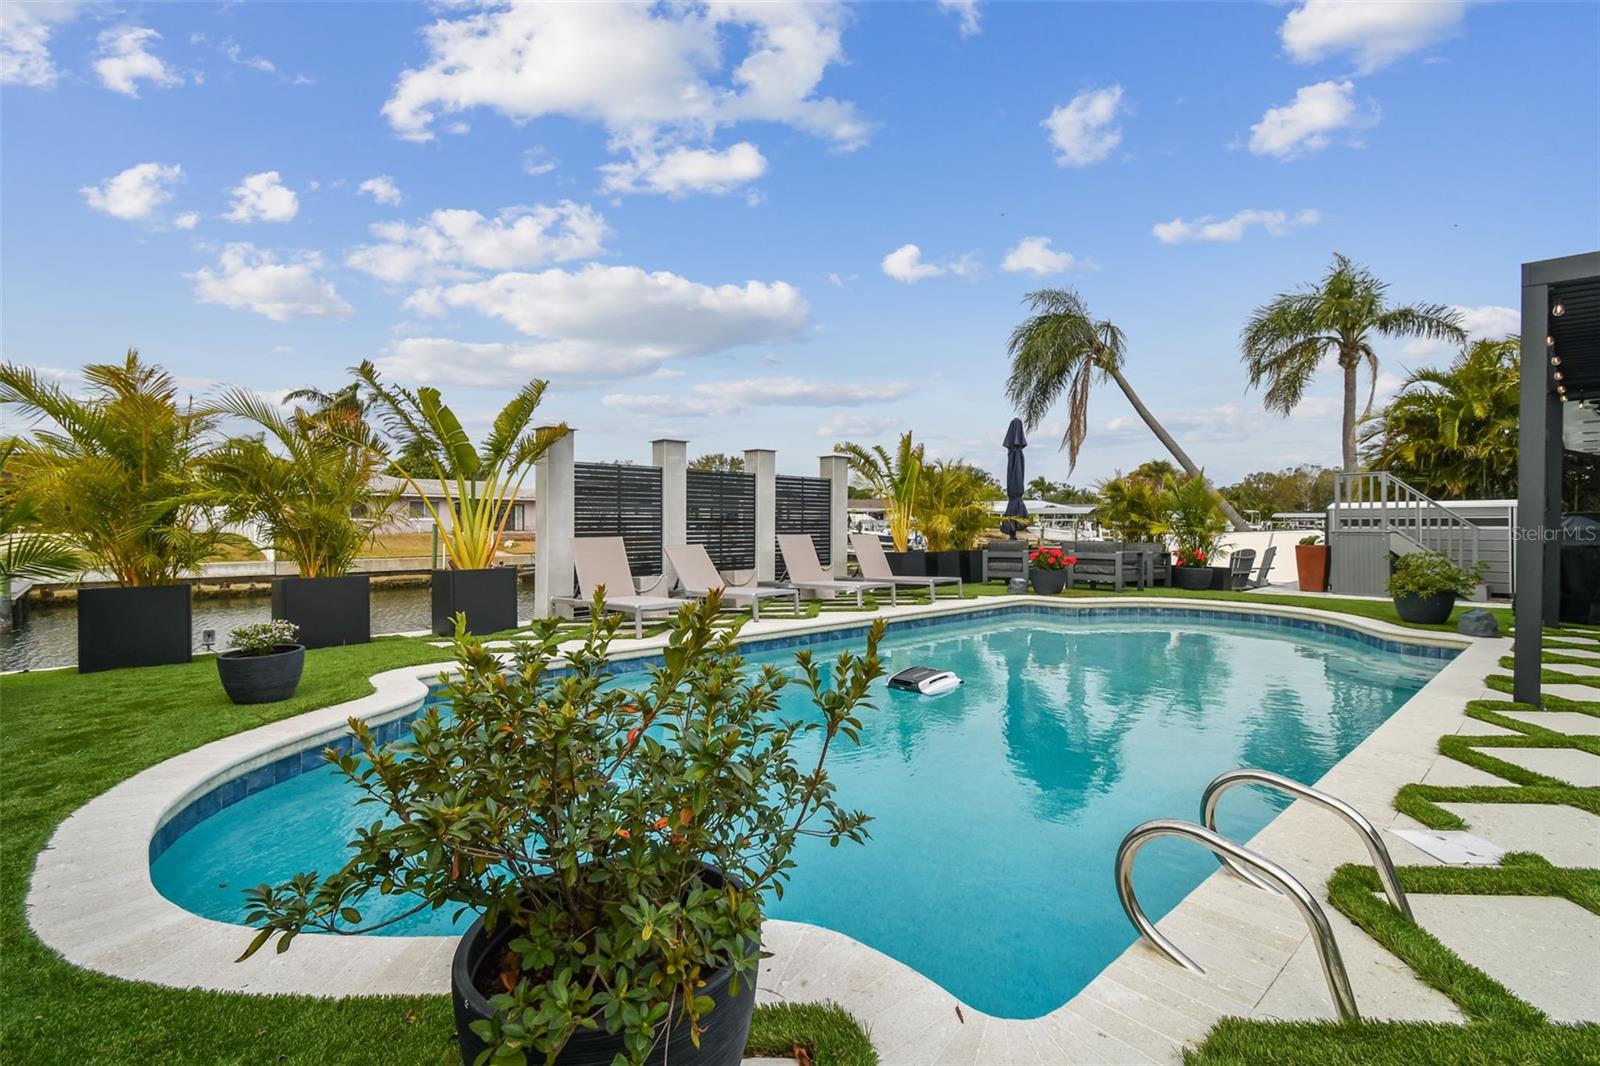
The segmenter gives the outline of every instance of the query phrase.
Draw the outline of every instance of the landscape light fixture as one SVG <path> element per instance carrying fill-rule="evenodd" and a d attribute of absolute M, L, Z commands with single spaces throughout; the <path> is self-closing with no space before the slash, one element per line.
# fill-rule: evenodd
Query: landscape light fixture
<path fill-rule="evenodd" d="M 201 642 L 203 650 L 208 652 L 213 650 L 216 639 L 216 630 L 213 628 L 204 628 L 201 632 Z"/>
<path fill-rule="evenodd" d="M 1561 317 L 1564 313 L 1565 309 L 1563 304 L 1558 302 L 1551 307 L 1551 315 L 1554 317 Z"/>

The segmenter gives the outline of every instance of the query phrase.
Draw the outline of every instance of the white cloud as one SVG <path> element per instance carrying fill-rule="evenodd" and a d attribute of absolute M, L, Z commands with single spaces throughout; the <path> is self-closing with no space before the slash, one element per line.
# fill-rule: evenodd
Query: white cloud
<path fill-rule="evenodd" d="M 1321 220 L 1319 212 L 1313 209 L 1305 209 L 1291 215 L 1281 210 L 1244 209 L 1227 219 L 1216 220 L 1211 216 L 1203 216 L 1190 220 L 1178 218 L 1152 226 L 1152 233 L 1163 243 L 1171 244 L 1195 241 L 1224 242 L 1236 242 L 1242 239 L 1250 227 L 1259 226 L 1270 236 L 1283 236 L 1298 228 L 1314 224 Z"/>
<path fill-rule="evenodd" d="M 832 416 L 815 430 L 815 436 L 835 441 L 869 439 L 887 434 L 898 427 L 898 420 L 892 416 L 879 416 L 841 412 Z"/>
<path fill-rule="evenodd" d="M 1486 305 L 1475 307 L 1452 305 L 1451 310 L 1455 311 L 1460 325 L 1467 332 L 1469 341 L 1484 339 L 1499 339 L 1511 334 L 1519 334 L 1521 329 L 1521 317 L 1519 309 L 1497 305 Z M 1456 346 L 1446 341 L 1414 339 L 1404 345 L 1403 353 L 1410 357 L 1431 356 L 1456 351 Z"/>
<path fill-rule="evenodd" d="M 740 142 L 723 151 L 677 147 L 663 154 L 646 149 L 634 153 L 630 160 L 603 165 L 600 169 L 604 177 L 602 188 L 607 191 L 631 193 L 648 192 L 679 198 L 693 192 L 725 194 L 761 177 L 767 171 L 767 161 L 756 146 L 748 142 Z"/>
<path fill-rule="evenodd" d="M 147 46 L 161 39 L 161 35 L 154 30 L 137 26 L 122 26 L 102 31 L 98 37 L 97 58 L 92 66 L 106 88 L 131 97 L 139 97 L 139 81 L 147 81 L 156 87 L 172 87 L 183 83 L 183 77 L 148 50 Z"/>
<path fill-rule="evenodd" d="M 881 270 L 891 278 L 909 285 L 925 278 L 946 275 L 965 276 L 977 273 L 978 265 L 971 253 L 936 263 L 922 262 L 920 246 L 909 242 L 888 254 L 881 261 Z"/>
<path fill-rule="evenodd" d="M 200 219 L 199 213 L 195 212 L 185 212 L 176 216 L 172 221 L 172 225 L 176 228 L 182 230 L 191 230 L 196 227 Z"/>
<path fill-rule="evenodd" d="M 474 385 L 508 385 L 537 375 L 572 381 L 601 382 L 644 375 L 675 358 L 705 355 L 743 345 L 792 339 L 803 331 L 810 308 L 792 285 L 779 281 L 707 286 L 667 272 L 649 273 L 635 267 L 591 264 L 576 271 L 551 269 L 538 273 L 507 272 L 484 281 L 420 290 L 407 301 L 408 308 L 426 316 L 463 308 L 506 322 L 536 341 L 526 343 L 466 343 L 436 338 L 412 338 L 396 343 L 379 364 L 407 380 L 435 380 Z"/>
<path fill-rule="evenodd" d="M 57 81 L 60 73 L 54 64 L 49 51 L 50 38 L 58 27 L 75 19 L 82 9 L 80 4 L 64 0 L 57 3 L 36 2 L 0 4 L 0 84 L 34 87 L 51 87 Z"/>
<path fill-rule="evenodd" d="M 1357 62 L 1357 73 L 1369 73 L 1409 53 L 1420 49 L 1450 34 L 1464 17 L 1467 4 L 1460 0 L 1368 0 L 1307 0 L 1287 15 L 1279 31 L 1286 52 L 1297 62 L 1310 63 L 1334 54 L 1348 53 Z"/>
<path fill-rule="evenodd" d="M 230 39 L 225 41 L 220 47 L 221 51 L 232 63 L 265 73 L 276 73 L 277 69 L 273 62 L 263 56 L 246 56 L 239 44 Z"/>
<path fill-rule="evenodd" d="M 524 150 L 522 157 L 522 168 L 525 174 L 532 176 L 539 176 L 557 169 L 558 161 L 548 158 L 544 149 L 540 147 Z"/>
<path fill-rule="evenodd" d="M 555 115 L 601 124 L 611 135 L 610 146 L 643 175 L 679 147 L 706 149 L 716 130 L 747 121 L 782 123 L 823 138 L 844 151 L 861 146 L 871 131 L 851 103 L 816 94 L 825 70 L 843 60 L 842 34 L 847 12 L 840 3 L 761 4 L 737 0 L 710 3 L 657 5 L 620 2 L 573 4 L 501 4 L 438 20 L 424 32 L 429 58 L 423 66 L 402 71 L 382 111 L 399 137 L 432 140 L 436 120 L 487 107 L 518 123 Z M 723 63 L 729 42 L 739 42 L 743 54 L 729 70 Z M 748 154 L 738 163 L 747 171 L 752 161 Z"/>
<path fill-rule="evenodd" d="M 240 223 L 265 222 L 288 222 L 298 214 L 298 200 L 295 192 L 282 184 L 279 171 L 268 171 L 246 176 L 239 185 L 230 191 L 233 198 L 232 207 L 225 217 L 231 221 Z"/>
<path fill-rule="evenodd" d="M 601 402 L 606 406 L 643 414 L 692 416 L 736 414 L 751 406 L 816 407 L 857 406 L 889 402 L 902 398 L 912 390 L 906 382 L 864 383 L 844 383 L 788 377 L 707 382 L 695 384 L 687 395 L 614 393 L 605 395 Z"/>
<path fill-rule="evenodd" d="M 472 210 L 439 209 L 417 223 L 391 222 L 375 224 L 370 229 L 383 243 L 359 247 L 347 257 L 347 265 L 392 283 L 469 279 L 473 270 L 501 271 L 593 257 L 601 253 L 607 229 L 602 215 L 586 205 L 563 201 L 555 205 L 519 206 L 505 208 L 492 220 Z"/>
<path fill-rule="evenodd" d="M 1039 276 L 1065 272 L 1080 263 L 1071 253 L 1056 251 L 1051 248 L 1051 238 L 1039 236 L 1023 237 L 1019 243 L 1008 251 L 1001 265 L 1008 272 L 1029 272 Z"/>
<path fill-rule="evenodd" d="M 245 242 L 227 244 L 220 253 L 215 269 L 203 268 L 188 276 L 195 282 L 195 297 L 198 302 L 220 304 L 236 310 L 249 310 L 275 321 L 284 321 L 292 317 L 349 317 L 354 310 L 337 292 L 332 284 L 322 279 L 317 272 L 323 265 L 320 257 L 313 253 L 300 254 L 292 263 L 280 263 L 273 253 Z"/>
<path fill-rule="evenodd" d="M 1178 439 L 1214 442 L 1246 440 L 1264 427 L 1266 420 L 1265 410 L 1260 407 L 1228 403 L 1197 410 L 1178 411 L 1162 415 L 1162 422 Z M 1103 431 L 1090 435 L 1104 442 L 1138 440 L 1148 441 L 1153 447 L 1157 442 L 1142 419 L 1132 415 L 1113 418 L 1104 423 Z"/>
<path fill-rule="evenodd" d="M 1068 103 L 1054 109 L 1042 124 L 1049 130 L 1051 144 L 1057 149 L 1056 162 L 1062 166 L 1085 166 L 1105 159 L 1122 141 L 1122 130 L 1115 122 L 1124 112 L 1122 86 L 1115 85 L 1108 88 L 1081 92 Z"/>
<path fill-rule="evenodd" d="M 1375 104 L 1364 110 L 1358 107 L 1354 97 L 1355 84 L 1348 80 L 1327 81 L 1300 88 L 1291 103 L 1266 110 L 1261 121 L 1251 127 L 1249 148 L 1252 153 L 1288 160 L 1326 148 L 1334 134 L 1341 130 L 1356 131 L 1376 124 L 1379 116 Z"/>
<path fill-rule="evenodd" d="M 149 162 L 133 166 L 103 181 L 97 186 L 84 186 L 79 189 L 90 208 L 123 220 L 151 220 L 159 207 L 173 199 L 171 186 L 183 178 L 182 166 Z"/>
<path fill-rule="evenodd" d="M 384 205 L 398 205 L 403 199 L 401 192 L 391 176 L 381 175 L 362 181 L 357 188 L 358 194 L 369 195 L 376 203 Z"/>
<path fill-rule="evenodd" d="M 939 0 L 939 6 L 942 10 L 955 14 L 958 20 L 959 33 L 964 38 L 974 36 L 981 32 L 981 18 L 976 0 Z"/>

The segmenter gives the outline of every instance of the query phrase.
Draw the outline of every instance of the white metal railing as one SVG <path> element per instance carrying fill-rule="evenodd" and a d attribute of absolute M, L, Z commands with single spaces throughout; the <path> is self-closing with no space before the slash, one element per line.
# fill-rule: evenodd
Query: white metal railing
<path fill-rule="evenodd" d="M 1391 537 L 1399 537 L 1414 550 L 1423 549 L 1443 552 L 1458 566 L 1471 570 L 1479 561 L 1479 529 L 1473 522 L 1387 472 L 1340 473 L 1335 480 L 1333 502 L 1329 510 L 1329 537 L 1341 532 L 1382 533 Z"/>

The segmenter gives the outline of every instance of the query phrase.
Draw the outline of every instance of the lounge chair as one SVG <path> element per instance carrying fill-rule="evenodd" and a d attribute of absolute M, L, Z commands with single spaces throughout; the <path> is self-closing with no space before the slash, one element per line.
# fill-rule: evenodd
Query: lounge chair
<path fill-rule="evenodd" d="M 1268 578 L 1272 567 L 1275 554 L 1277 550 L 1276 546 L 1269 546 L 1265 550 L 1256 576 L 1248 580 L 1247 585 L 1248 589 L 1258 589 L 1267 587 L 1269 583 Z"/>
<path fill-rule="evenodd" d="M 621 613 L 631 613 L 634 620 L 635 638 L 642 638 L 642 616 L 647 613 L 675 612 L 684 605 L 685 600 L 666 596 L 640 596 L 627 558 L 625 543 L 621 537 L 587 537 L 573 539 L 573 554 L 577 577 L 579 596 L 555 598 L 554 603 L 571 606 L 585 606 L 592 602 L 597 590 L 604 589 L 603 607 Z"/>
<path fill-rule="evenodd" d="M 677 574 L 680 587 L 688 596 L 703 597 L 714 590 L 721 591 L 724 600 L 737 606 L 748 604 L 752 611 L 752 620 L 760 620 L 760 604 L 763 599 L 791 599 L 795 615 L 799 614 L 799 591 L 791 587 L 769 586 L 737 586 L 728 583 L 716 568 L 703 545 L 694 544 L 668 545 L 664 550 Z"/>
<path fill-rule="evenodd" d="M 889 582 L 898 587 L 926 587 L 932 600 L 937 599 L 937 587 L 955 584 L 958 599 L 963 598 L 963 586 L 960 577 L 897 575 L 893 573 L 880 541 L 875 535 L 858 533 L 850 536 L 862 577 L 874 581 Z"/>
<path fill-rule="evenodd" d="M 1229 560 L 1230 571 L 1228 589 L 1238 591 L 1248 589 L 1256 553 L 1253 549 L 1242 549 L 1231 554 Z"/>
<path fill-rule="evenodd" d="M 805 534 L 779 534 L 777 540 L 788 575 L 788 583 L 796 589 L 833 597 L 854 593 L 857 607 L 863 606 L 862 592 L 877 589 L 888 589 L 891 597 L 891 605 L 895 605 L 895 586 L 892 582 L 850 579 L 835 579 L 822 567 L 811 537 Z"/>

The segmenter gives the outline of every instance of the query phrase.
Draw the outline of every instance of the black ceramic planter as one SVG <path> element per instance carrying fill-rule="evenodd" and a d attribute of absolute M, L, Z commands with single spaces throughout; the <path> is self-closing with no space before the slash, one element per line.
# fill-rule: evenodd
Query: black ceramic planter
<path fill-rule="evenodd" d="M 724 969 L 710 974 L 701 993 L 713 999 L 714 1008 L 702 1016 L 698 1049 L 693 1045 L 688 1024 L 677 1024 L 666 1039 L 659 1040 L 644 1061 L 649 1066 L 737 1066 L 743 1059 L 755 1002 L 755 974 L 740 977 L 737 997 L 730 992 L 733 971 Z M 487 1046 L 471 1028 L 472 1022 L 490 1019 L 495 1010 L 477 987 L 476 976 L 497 962 L 505 946 L 519 934 L 510 924 L 489 935 L 480 917 L 460 940 L 451 968 L 452 997 L 462 1063 L 473 1063 Z M 610 1066 L 616 1056 L 625 1053 L 623 1039 L 600 1030 L 579 1029 L 554 1060 L 560 1066 Z"/>
<path fill-rule="evenodd" d="M 1212 568 L 1191 566 L 1174 566 L 1171 572 L 1173 584 L 1179 588 L 1189 590 L 1204 590 L 1210 588 L 1213 580 Z"/>
<path fill-rule="evenodd" d="M 300 644 L 279 644 L 272 653 L 250 655 L 235 650 L 219 653 L 216 661 L 221 682 L 231 701 L 236 704 L 255 704 L 276 702 L 287 699 L 294 694 L 302 675 L 306 648 Z"/>
<path fill-rule="evenodd" d="M 272 618 L 288 620 L 297 627 L 299 642 L 308 649 L 370 642 L 370 580 L 367 574 L 350 574 L 336 577 L 312 578 L 291 577 L 274 580 L 271 592 Z"/>
<path fill-rule="evenodd" d="M 455 614 L 465 612 L 468 633 L 481 635 L 512 629 L 517 625 L 517 571 L 515 566 L 467 570 L 435 570 L 432 575 L 431 602 L 432 630 L 438 636 L 455 636 Z"/>
<path fill-rule="evenodd" d="M 1451 591 L 1445 591 L 1426 596 L 1409 595 L 1392 597 L 1397 614 L 1403 621 L 1420 624 L 1442 624 L 1447 621 L 1455 605 L 1456 595 Z"/>
<path fill-rule="evenodd" d="M 885 551 L 892 573 L 898 576 L 928 576 L 927 551 L 913 550 L 904 552 Z"/>
<path fill-rule="evenodd" d="M 941 576 L 958 577 L 960 568 L 959 557 L 961 553 L 951 550 L 944 551 L 929 551 L 924 553 L 925 572 L 927 576 Z"/>
<path fill-rule="evenodd" d="M 79 671 L 87 673 L 110 669 L 190 662 L 192 655 L 192 589 L 186 582 L 170 585 L 81 589 L 77 598 L 77 626 Z"/>
<path fill-rule="evenodd" d="M 1029 577 L 1034 592 L 1044 595 L 1054 595 L 1059 593 L 1065 588 L 1067 579 L 1067 571 L 1030 568 Z"/>
<path fill-rule="evenodd" d="M 958 576 L 964 583 L 975 584 L 980 583 L 983 579 L 983 562 L 984 552 L 980 549 L 960 551 L 953 553 L 957 558 L 957 572 L 945 576 Z"/>
<path fill-rule="evenodd" d="M 1231 578 L 1231 569 L 1227 567 L 1209 567 L 1204 568 L 1210 575 L 1209 585 L 1205 586 L 1211 590 L 1223 591 L 1229 589 Z"/>

